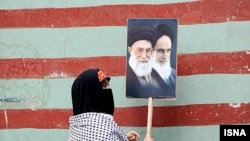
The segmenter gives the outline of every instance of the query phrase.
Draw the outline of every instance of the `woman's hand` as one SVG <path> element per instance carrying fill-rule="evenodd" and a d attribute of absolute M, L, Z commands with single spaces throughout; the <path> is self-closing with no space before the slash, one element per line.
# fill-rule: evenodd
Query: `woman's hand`
<path fill-rule="evenodd" d="M 131 131 L 126 134 L 126 135 L 129 141 L 137 141 L 138 138 L 140 138 L 140 136 L 137 132 L 133 131 Z"/>

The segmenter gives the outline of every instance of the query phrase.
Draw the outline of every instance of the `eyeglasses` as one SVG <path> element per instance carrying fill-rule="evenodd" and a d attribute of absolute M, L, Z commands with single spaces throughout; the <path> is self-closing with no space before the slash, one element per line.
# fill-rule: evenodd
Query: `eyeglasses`
<path fill-rule="evenodd" d="M 144 52 L 148 55 L 150 55 L 152 53 L 152 49 L 150 48 L 145 49 L 139 48 L 135 50 L 136 54 L 139 54 L 140 55 L 144 53 Z"/>

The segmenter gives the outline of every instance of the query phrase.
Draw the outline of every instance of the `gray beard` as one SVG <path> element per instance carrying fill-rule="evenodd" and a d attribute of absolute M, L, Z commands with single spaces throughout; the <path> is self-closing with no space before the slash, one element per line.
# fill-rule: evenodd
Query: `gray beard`
<path fill-rule="evenodd" d="M 166 64 L 162 65 L 161 66 L 158 62 L 154 61 L 153 67 L 159 74 L 164 80 L 165 81 L 170 77 L 171 73 L 171 68 L 170 59 Z"/>
<path fill-rule="evenodd" d="M 140 77 L 145 76 L 150 74 L 152 70 L 152 59 L 149 60 L 148 63 L 141 64 L 135 57 L 132 53 L 129 59 L 129 64 L 132 69 L 138 77 Z"/>

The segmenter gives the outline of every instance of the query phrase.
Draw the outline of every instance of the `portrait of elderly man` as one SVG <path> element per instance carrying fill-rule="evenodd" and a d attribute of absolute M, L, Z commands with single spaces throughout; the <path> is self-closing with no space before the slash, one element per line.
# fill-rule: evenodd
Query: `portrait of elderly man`
<path fill-rule="evenodd" d="M 129 98 L 135 98 L 162 97 L 161 87 L 162 87 L 166 84 L 165 83 L 158 73 L 153 69 L 153 67 L 152 52 L 157 40 L 157 34 L 155 29 L 152 25 L 142 24 L 138 24 L 131 27 L 133 28 L 128 29 L 127 40 L 128 53 L 127 57 L 126 78 L 126 96 Z"/>
<path fill-rule="evenodd" d="M 173 48 L 173 42 L 175 38 L 175 35 L 173 30 L 169 25 L 165 24 L 161 23 L 163 24 L 157 24 L 153 26 L 155 27 L 157 34 L 157 39 L 156 44 L 153 51 L 153 57 L 152 55 L 153 61 L 153 68 L 157 71 L 164 81 L 165 82 L 165 86 L 164 86 L 166 95 L 171 97 L 175 97 L 176 81 L 176 72 L 175 68 L 171 67 L 171 52 Z"/>

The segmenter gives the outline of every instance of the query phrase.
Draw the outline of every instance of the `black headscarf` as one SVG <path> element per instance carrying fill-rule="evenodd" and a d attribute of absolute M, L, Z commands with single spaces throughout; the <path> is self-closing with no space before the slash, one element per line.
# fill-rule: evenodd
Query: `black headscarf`
<path fill-rule="evenodd" d="M 114 103 L 112 91 L 111 89 L 103 89 L 100 81 L 98 77 L 98 72 L 101 70 L 97 69 L 89 69 L 84 71 L 74 80 L 71 91 L 72 95 L 73 113 L 75 115 L 90 112 L 104 113 L 108 114 L 113 115 L 114 109 Z M 107 76 L 108 80 L 110 80 L 109 76 L 108 78 Z"/>

